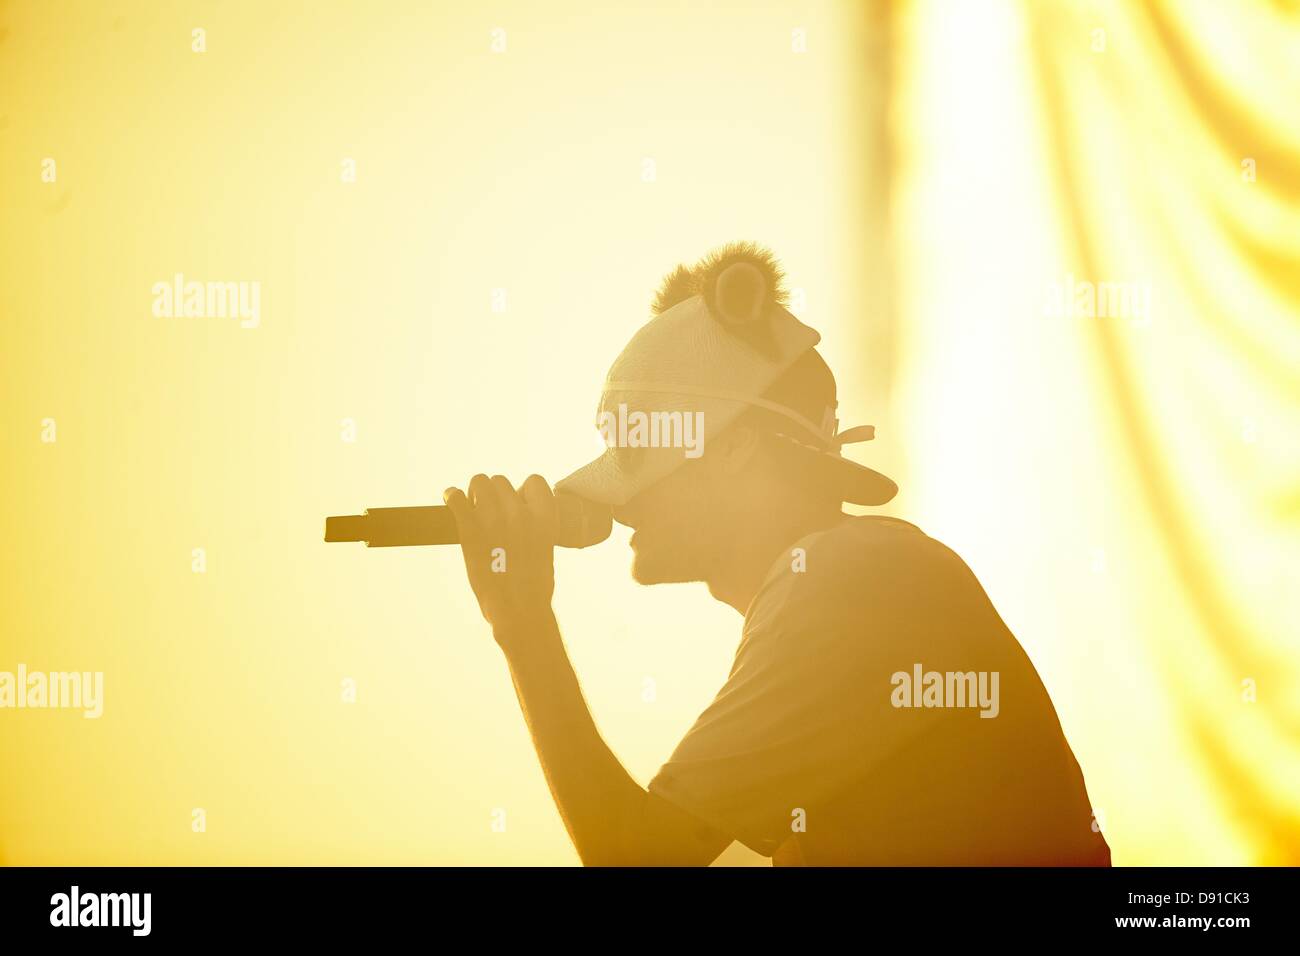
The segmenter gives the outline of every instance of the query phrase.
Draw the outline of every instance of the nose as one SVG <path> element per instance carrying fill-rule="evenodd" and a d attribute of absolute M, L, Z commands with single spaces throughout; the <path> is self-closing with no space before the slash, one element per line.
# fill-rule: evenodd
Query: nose
<path fill-rule="evenodd" d="M 635 529 L 638 516 L 635 509 L 629 504 L 615 506 L 612 510 L 613 519 L 620 524 Z"/>

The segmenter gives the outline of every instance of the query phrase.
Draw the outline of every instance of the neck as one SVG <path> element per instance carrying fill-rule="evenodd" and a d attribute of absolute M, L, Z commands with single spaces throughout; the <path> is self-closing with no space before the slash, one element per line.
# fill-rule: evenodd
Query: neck
<path fill-rule="evenodd" d="M 831 527 L 847 517 L 837 508 L 795 511 L 775 516 L 764 515 L 762 519 L 750 521 L 731 538 L 730 545 L 717 570 L 706 579 L 709 592 L 715 599 L 731 606 L 744 615 L 768 572 L 778 559 L 789 558 L 788 551 L 796 542 L 809 534 Z"/>

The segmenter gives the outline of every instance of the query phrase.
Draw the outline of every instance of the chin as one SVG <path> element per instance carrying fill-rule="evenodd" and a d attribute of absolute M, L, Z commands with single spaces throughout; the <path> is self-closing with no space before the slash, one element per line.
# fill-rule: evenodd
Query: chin
<path fill-rule="evenodd" d="M 669 558 L 642 551 L 634 551 L 631 572 L 632 579 L 641 585 L 648 585 L 664 583 L 682 583 L 700 580 L 700 576 Z"/>

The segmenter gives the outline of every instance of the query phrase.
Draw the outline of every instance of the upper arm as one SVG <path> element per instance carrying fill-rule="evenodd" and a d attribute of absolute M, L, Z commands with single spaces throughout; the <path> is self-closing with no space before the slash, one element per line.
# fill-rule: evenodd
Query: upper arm
<path fill-rule="evenodd" d="M 718 830 L 655 793 L 646 791 L 642 815 L 644 837 L 651 845 L 649 856 L 651 865 L 686 866 L 706 866 L 712 863 L 732 841 L 732 837 Z"/>
<path fill-rule="evenodd" d="M 606 837 L 598 842 L 575 843 L 585 866 L 707 866 L 732 842 L 732 838 L 705 823 L 697 817 L 633 783 L 627 796 L 607 803 L 605 820 Z"/>
<path fill-rule="evenodd" d="M 922 575 L 914 562 L 880 561 L 846 576 L 832 575 L 823 583 L 796 575 L 780 583 L 752 613 L 732 675 L 649 785 L 653 795 L 767 857 L 792 835 L 794 821 L 835 800 L 842 791 L 867 779 L 881 762 L 942 720 L 946 710 L 894 708 L 892 675 L 924 660 L 927 666 L 948 660 L 941 650 L 952 643 L 952 628 L 942 627 L 935 594 L 941 568 L 925 567 Z"/>

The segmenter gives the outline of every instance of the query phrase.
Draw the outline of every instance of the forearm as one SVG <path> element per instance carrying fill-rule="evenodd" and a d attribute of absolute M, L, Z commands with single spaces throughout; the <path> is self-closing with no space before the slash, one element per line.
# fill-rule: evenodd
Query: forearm
<path fill-rule="evenodd" d="M 590 866 L 650 862 L 632 835 L 640 835 L 634 823 L 644 809 L 647 792 L 631 777 L 599 735 L 563 645 L 556 619 L 549 611 L 529 621 L 511 625 L 504 634 L 498 628 L 497 639 L 505 652 L 520 704 L 544 772 L 558 808 L 582 861 Z"/>
<path fill-rule="evenodd" d="M 504 477 L 479 475 L 470 480 L 470 496 L 455 487 L 444 492 L 444 500 L 455 516 L 468 578 L 482 611 L 508 661 L 518 697 L 552 794 L 583 863 L 600 865 L 710 862 L 725 845 L 726 838 L 635 783 L 598 734 L 564 649 L 550 603 L 554 588 L 552 554 L 559 529 L 554 496 L 543 478 L 530 476 L 517 494 Z M 509 552 L 510 574 L 496 562 Z"/>

